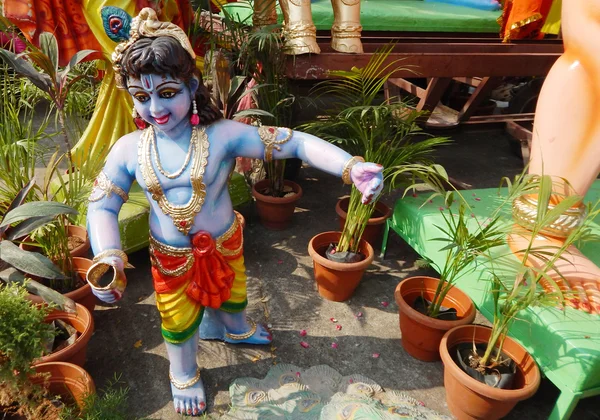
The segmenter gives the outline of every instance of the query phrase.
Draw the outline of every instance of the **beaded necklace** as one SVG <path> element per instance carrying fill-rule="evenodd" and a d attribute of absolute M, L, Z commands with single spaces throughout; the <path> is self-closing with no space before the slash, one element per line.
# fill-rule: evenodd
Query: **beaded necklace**
<path fill-rule="evenodd" d="M 206 195 L 206 189 L 203 179 L 207 163 L 209 151 L 209 140 L 204 128 L 193 127 L 189 155 L 193 155 L 191 162 L 190 181 L 192 189 L 192 193 L 188 202 L 182 205 L 173 204 L 167 200 L 152 163 L 152 154 L 156 140 L 154 126 L 149 126 L 141 135 L 138 151 L 138 161 L 142 175 L 153 200 L 155 200 L 164 214 L 171 218 L 176 228 L 186 236 L 191 230 L 195 216 L 201 211 Z M 158 154 L 154 160 L 159 161 Z"/>

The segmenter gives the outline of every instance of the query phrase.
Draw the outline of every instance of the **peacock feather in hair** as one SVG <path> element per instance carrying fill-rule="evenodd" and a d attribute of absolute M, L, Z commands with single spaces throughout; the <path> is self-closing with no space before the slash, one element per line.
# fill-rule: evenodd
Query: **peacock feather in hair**
<path fill-rule="evenodd" d="M 101 10 L 101 15 L 105 32 L 110 39 L 116 42 L 120 42 L 128 40 L 130 36 L 130 30 L 132 18 L 129 14 L 122 9 L 114 6 L 104 6 Z"/>

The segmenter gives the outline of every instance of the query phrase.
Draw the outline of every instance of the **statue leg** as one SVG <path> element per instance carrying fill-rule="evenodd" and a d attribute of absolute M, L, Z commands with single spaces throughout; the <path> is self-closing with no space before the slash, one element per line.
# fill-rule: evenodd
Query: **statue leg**
<path fill-rule="evenodd" d="M 585 195 L 600 171 L 600 120 L 597 115 L 600 110 L 600 48 L 595 40 L 600 36 L 600 17 L 594 13 L 600 4 L 599 0 L 574 0 L 563 3 L 563 30 L 566 52 L 554 65 L 545 81 L 536 109 L 531 158 L 529 173 L 552 175 L 567 179 L 576 195 Z M 559 287 L 566 291 L 570 290 L 574 296 L 569 298 L 568 304 L 588 312 L 600 313 L 600 291 L 598 285 L 600 278 L 600 269 L 575 248 L 571 247 L 565 256 L 565 260 L 560 259 L 556 265 L 568 284 L 558 280 Z M 522 249 L 529 242 L 530 238 L 511 234 L 510 245 L 513 250 Z M 560 239 L 536 238 L 535 245 L 561 244 Z M 564 194 L 573 193 L 565 188 L 560 193 Z"/>
<path fill-rule="evenodd" d="M 210 308 L 206 308 L 202 322 L 200 326 L 200 338 L 204 340 L 221 340 L 231 344 L 249 344 L 262 345 L 271 343 L 272 336 L 269 330 L 263 325 L 248 321 L 245 309 L 239 312 L 228 312 L 221 310 L 215 310 Z"/>
<path fill-rule="evenodd" d="M 312 18 L 310 0 L 281 0 L 280 3 L 284 16 L 285 24 L 284 29 L 286 54 L 297 55 L 309 53 L 320 54 L 320 49 L 316 41 L 316 28 L 313 23 Z"/>
<path fill-rule="evenodd" d="M 275 24 L 277 23 L 276 2 L 275 0 L 254 0 L 254 4 L 253 23 L 254 26 L 263 26 Z"/>
<path fill-rule="evenodd" d="M 360 23 L 360 0 L 331 0 L 334 13 L 334 22 L 332 28 L 332 48 L 337 51 L 347 53 L 362 53 L 363 49 L 362 44 L 360 39 L 361 35 L 362 27 Z"/>
<path fill-rule="evenodd" d="M 206 408 L 206 398 L 203 383 L 201 379 L 195 380 L 198 370 L 196 358 L 198 344 L 198 331 L 187 340 L 179 344 L 175 344 L 165 341 L 170 364 L 171 388 L 174 406 L 177 413 L 185 414 L 194 416 L 202 414 Z"/>

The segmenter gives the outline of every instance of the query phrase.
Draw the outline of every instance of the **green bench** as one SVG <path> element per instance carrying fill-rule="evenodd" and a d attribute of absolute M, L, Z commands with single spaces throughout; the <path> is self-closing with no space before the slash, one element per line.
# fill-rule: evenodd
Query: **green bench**
<path fill-rule="evenodd" d="M 600 395 L 600 316 L 587 314 L 568 307 L 564 312 L 554 308 L 539 308 L 535 307 L 522 312 L 510 331 L 510 335 L 516 339 L 533 355 L 544 375 L 558 387 L 561 393 L 549 418 L 550 420 L 568 419 L 580 399 Z M 443 235 L 434 225 L 444 226 L 440 210 L 443 204 L 441 199 L 422 205 L 426 195 L 416 197 L 408 196 L 395 202 L 392 218 L 388 219 L 382 246 L 382 257 L 385 253 L 390 228 L 400 236 L 422 256 L 427 258 L 439 265 L 443 265 L 445 253 L 440 251 L 442 242 L 430 240 Z M 493 319 L 493 303 L 488 288 L 489 282 L 482 278 L 484 273 L 474 271 L 460 279 L 457 285 L 470 296 L 481 313 L 488 319 Z M 498 189 L 463 190 L 464 195 L 473 207 L 473 212 L 481 221 L 497 206 Z M 589 243 L 581 251 L 596 264 L 600 264 L 600 243 Z M 594 202 L 600 198 L 600 182 L 596 181 L 585 199 Z M 600 233 L 600 226 L 596 223 L 594 228 Z M 507 248 L 499 252 L 508 252 Z"/>

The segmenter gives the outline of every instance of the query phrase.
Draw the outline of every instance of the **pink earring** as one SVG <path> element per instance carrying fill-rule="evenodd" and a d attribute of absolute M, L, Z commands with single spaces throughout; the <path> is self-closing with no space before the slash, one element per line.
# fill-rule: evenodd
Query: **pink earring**
<path fill-rule="evenodd" d="M 199 125 L 200 121 L 200 119 L 198 115 L 196 100 L 194 98 L 192 101 L 192 115 L 190 119 L 191 124 L 194 126 L 195 126 Z"/>
<path fill-rule="evenodd" d="M 146 126 L 148 125 L 146 121 L 142 119 L 140 115 L 138 113 L 135 107 L 134 107 L 132 112 L 132 116 L 135 124 L 139 130 L 143 130 L 148 127 Z"/>

